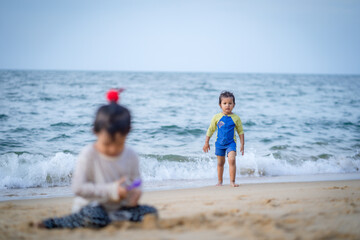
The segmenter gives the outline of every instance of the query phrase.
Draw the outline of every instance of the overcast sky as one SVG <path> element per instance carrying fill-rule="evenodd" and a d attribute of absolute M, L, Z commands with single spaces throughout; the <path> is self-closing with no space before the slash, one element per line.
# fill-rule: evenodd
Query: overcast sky
<path fill-rule="evenodd" d="M 348 0 L 245 0 L 162 0 L 95 1 L 91 0 L 0 0 L 0 69 L 50 69 L 75 70 L 161 71 L 229 72 L 276 73 L 311 73 L 360 74 L 360 1 Z"/>

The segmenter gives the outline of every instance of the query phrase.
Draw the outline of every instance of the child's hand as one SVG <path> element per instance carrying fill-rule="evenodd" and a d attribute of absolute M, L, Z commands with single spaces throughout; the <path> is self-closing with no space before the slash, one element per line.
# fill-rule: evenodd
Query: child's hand
<path fill-rule="evenodd" d="M 242 154 L 243 156 L 244 154 L 244 146 L 242 145 L 240 149 L 240 151 Z"/>
<path fill-rule="evenodd" d="M 121 200 L 127 197 L 127 195 L 128 191 L 125 189 L 127 188 L 122 185 L 126 182 L 126 178 L 124 177 L 122 178 L 118 181 L 118 195 L 120 200 Z"/>
<path fill-rule="evenodd" d="M 136 188 L 130 191 L 128 191 L 128 196 L 127 200 L 128 202 L 128 206 L 137 206 L 142 192 L 141 191 L 140 189 Z"/>
<path fill-rule="evenodd" d="M 210 146 L 208 142 L 206 142 L 203 147 L 203 151 L 207 153 L 210 149 Z"/>

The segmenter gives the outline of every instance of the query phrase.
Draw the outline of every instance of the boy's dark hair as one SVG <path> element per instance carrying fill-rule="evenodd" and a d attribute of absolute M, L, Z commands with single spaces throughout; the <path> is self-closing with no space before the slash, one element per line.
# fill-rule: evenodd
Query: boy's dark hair
<path fill-rule="evenodd" d="M 93 124 L 93 132 L 98 133 L 104 129 L 114 140 L 117 132 L 125 135 L 129 133 L 131 126 L 131 117 L 130 113 L 128 109 L 116 103 L 109 103 L 111 104 L 101 106 L 98 110 L 96 114 L 95 120 Z"/>
<path fill-rule="evenodd" d="M 228 98 L 232 97 L 233 98 L 233 102 L 235 105 L 235 97 L 232 92 L 227 91 L 223 91 L 223 93 L 222 91 L 219 97 L 219 104 L 221 104 L 222 97 L 223 98 Z"/>

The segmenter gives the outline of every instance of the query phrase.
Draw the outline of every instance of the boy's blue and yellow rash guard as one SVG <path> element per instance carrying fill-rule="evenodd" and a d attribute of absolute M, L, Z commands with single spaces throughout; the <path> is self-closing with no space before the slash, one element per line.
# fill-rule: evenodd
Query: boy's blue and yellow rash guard
<path fill-rule="evenodd" d="M 225 146 L 231 143 L 236 141 L 235 128 L 239 136 L 244 133 L 240 117 L 235 114 L 226 115 L 222 113 L 220 113 L 215 115 L 212 119 L 206 135 L 210 138 L 216 130 L 217 128 L 217 135 L 216 144 L 215 142 L 216 147 L 220 147 Z"/>

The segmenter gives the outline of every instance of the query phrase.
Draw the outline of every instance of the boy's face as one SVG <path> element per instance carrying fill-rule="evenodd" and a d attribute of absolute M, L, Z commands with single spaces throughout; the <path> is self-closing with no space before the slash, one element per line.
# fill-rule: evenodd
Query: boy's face
<path fill-rule="evenodd" d="M 231 114 L 233 109 L 235 105 L 233 101 L 233 98 L 232 97 L 228 97 L 226 98 L 222 98 L 221 101 L 220 108 L 222 109 L 223 113 L 227 115 Z"/>
<path fill-rule="evenodd" d="M 112 157 L 118 156 L 122 151 L 124 148 L 125 143 L 126 135 L 125 136 L 119 133 L 116 134 L 114 139 L 105 131 L 103 130 L 96 134 L 97 136 L 97 141 L 95 145 L 98 151 L 105 155 Z"/>

